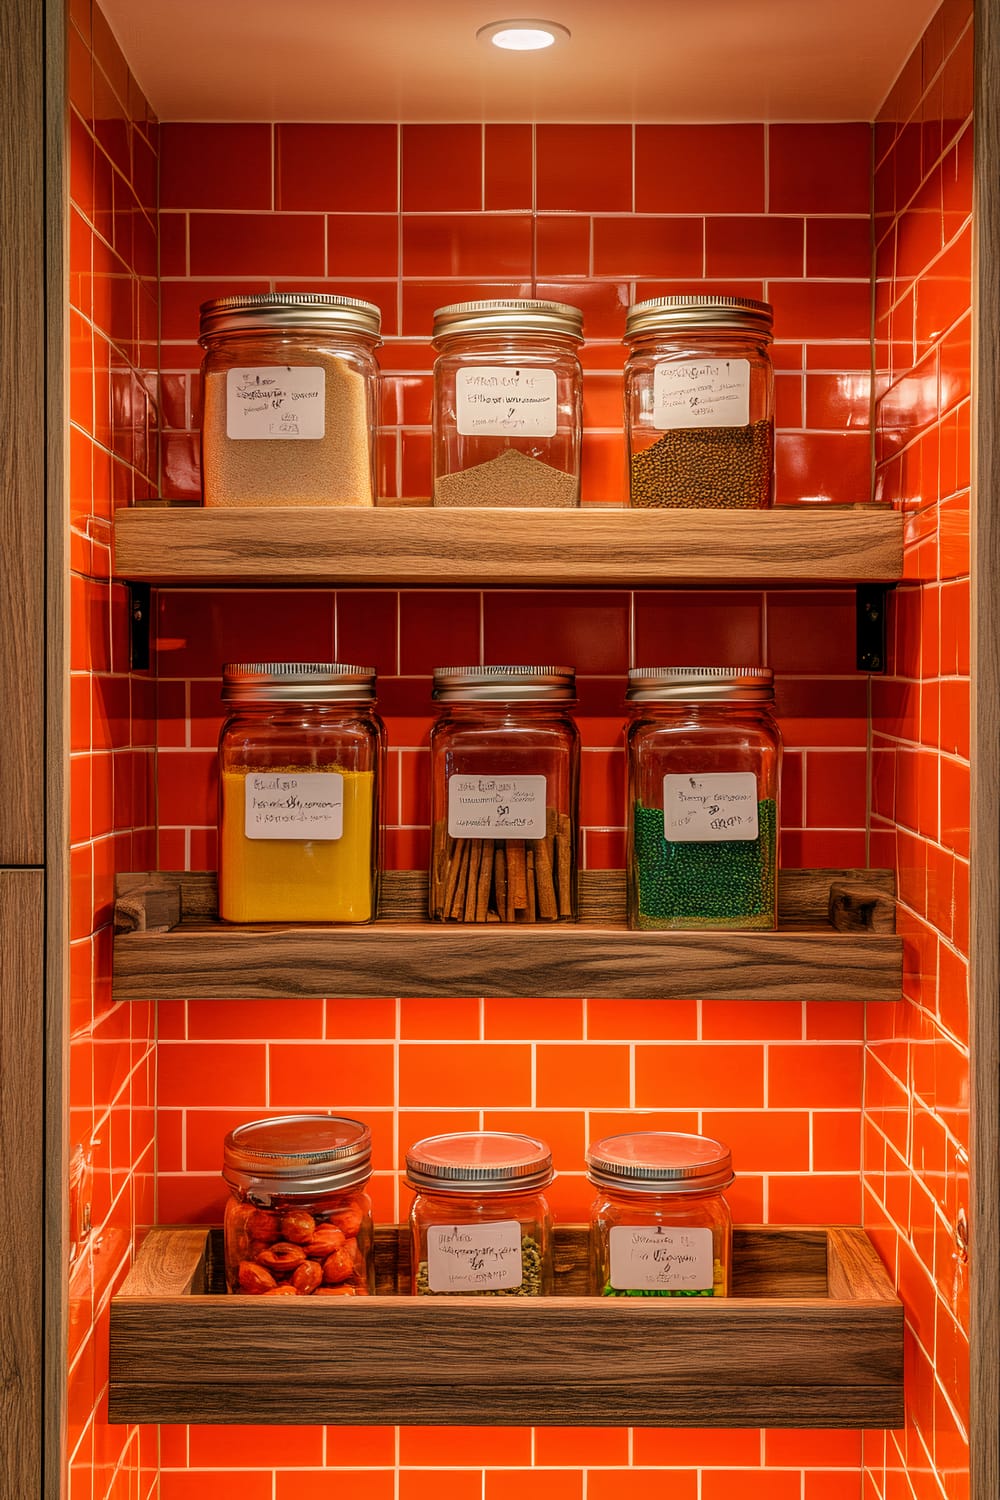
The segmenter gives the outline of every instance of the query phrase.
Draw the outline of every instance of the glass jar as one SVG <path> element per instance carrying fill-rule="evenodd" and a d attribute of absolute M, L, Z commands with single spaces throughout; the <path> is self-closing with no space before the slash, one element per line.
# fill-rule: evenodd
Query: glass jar
<path fill-rule="evenodd" d="M 232 1192 L 223 1217 L 227 1289 L 236 1294 L 340 1296 L 371 1295 L 375 1289 L 371 1200 L 364 1188 L 371 1175 L 371 1138 L 368 1126 L 355 1119 L 333 1116 L 293 1115 L 250 1122 L 233 1129 L 225 1138 L 223 1177 Z"/>
<path fill-rule="evenodd" d="M 576 349 L 582 341 L 582 312 L 559 302 L 509 299 L 463 303 L 440 308 L 434 313 L 433 342 L 440 355 L 434 365 L 433 430 L 433 504 L 455 506 L 571 507 L 579 504 L 582 415 L 582 372 Z"/>
<path fill-rule="evenodd" d="M 773 504 L 774 431 L 774 384 L 770 353 L 772 310 L 769 304 L 742 297 L 677 295 L 651 299 L 631 306 L 627 316 L 625 339 L 629 352 L 625 368 L 625 405 L 630 504 L 639 507 L 764 508 Z"/>
<path fill-rule="evenodd" d="M 374 668 L 327 664 L 266 663 L 225 666 L 222 699 L 231 706 L 219 742 L 219 917 L 231 922 L 369 922 L 376 916 L 380 865 L 379 801 L 384 755 L 384 728 L 375 710 Z"/>
<path fill-rule="evenodd" d="M 638 1132 L 601 1139 L 587 1149 L 588 1179 L 599 1189 L 590 1211 L 590 1265 L 591 1293 L 603 1296 L 725 1297 L 730 1292 L 732 1221 L 724 1191 L 734 1179 L 729 1148 L 716 1140 L 695 1135 L 656 1131 Z"/>
<path fill-rule="evenodd" d="M 406 1180 L 416 1194 L 410 1211 L 412 1292 L 416 1295 L 488 1295 L 531 1296 L 551 1293 L 553 1271 L 549 1207 L 543 1191 L 553 1178 L 551 1153 L 546 1143 L 526 1135 L 500 1132 L 472 1132 L 440 1135 L 420 1140 L 406 1152 Z"/>
<path fill-rule="evenodd" d="M 775 927 L 779 782 L 782 739 L 772 714 L 773 674 L 768 667 L 671 667 L 631 669 L 627 696 L 633 710 L 627 730 L 628 790 L 628 914 L 630 927 L 648 929 L 763 929 Z"/>
<path fill-rule="evenodd" d="M 429 905 L 431 919 L 467 922 L 528 922 L 576 919 L 576 857 L 579 733 L 567 707 L 575 701 L 575 676 L 572 668 L 515 666 L 435 668 L 433 697 L 444 706 L 430 737 L 432 836 Z"/>
<path fill-rule="evenodd" d="M 372 506 L 375 499 L 375 445 L 378 368 L 373 352 L 379 344 L 380 310 L 373 304 L 353 298 L 325 294 L 271 293 L 220 298 L 202 304 L 200 342 L 206 350 L 203 362 L 202 479 L 205 506 Z"/>

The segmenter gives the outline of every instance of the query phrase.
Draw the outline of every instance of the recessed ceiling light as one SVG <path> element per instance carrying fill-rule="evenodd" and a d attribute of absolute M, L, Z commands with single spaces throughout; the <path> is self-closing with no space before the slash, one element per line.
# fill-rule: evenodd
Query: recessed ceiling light
<path fill-rule="evenodd" d="M 532 19 L 515 19 L 495 22 L 481 28 L 476 33 L 478 39 L 490 42 L 501 49 L 516 51 L 531 51 L 545 49 L 560 41 L 567 41 L 570 36 L 569 30 L 558 23 Z"/>

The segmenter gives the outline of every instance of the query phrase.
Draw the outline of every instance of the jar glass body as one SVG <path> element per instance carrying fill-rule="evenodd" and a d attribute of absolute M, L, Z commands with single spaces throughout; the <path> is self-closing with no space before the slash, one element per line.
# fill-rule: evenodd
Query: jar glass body
<path fill-rule="evenodd" d="M 281 329 L 264 330 L 205 333 L 203 366 L 202 477 L 205 506 L 372 506 L 375 502 L 378 368 L 374 353 L 376 340 L 360 332 Z"/>
<path fill-rule="evenodd" d="M 574 720 L 560 703 L 447 703 L 431 732 L 431 818 L 432 834 L 429 913 L 434 920 L 530 922 L 577 918 L 576 859 L 579 761 L 579 734 Z M 525 836 L 518 831 L 526 826 L 541 830 L 544 821 L 544 835 Z M 480 837 L 475 828 L 485 823 Z"/>
<path fill-rule="evenodd" d="M 768 336 L 759 331 L 695 326 L 637 333 L 625 339 L 630 349 L 625 368 L 625 416 L 630 502 L 634 507 L 765 508 L 773 504 L 774 436 L 774 384 Z"/>
<path fill-rule="evenodd" d="M 732 1247 L 732 1221 L 727 1201 L 721 1192 L 633 1191 L 600 1187 L 590 1209 L 590 1290 L 596 1296 L 728 1296 L 730 1291 Z"/>
<path fill-rule="evenodd" d="M 232 1293 L 251 1295 L 371 1295 L 375 1292 L 372 1205 L 363 1183 L 342 1191 L 319 1194 L 305 1189 L 297 1193 L 290 1186 L 279 1195 L 255 1196 L 253 1189 L 231 1186 L 223 1220 L 227 1286 Z"/>
<path fill-rule="evenodd" d="M 634 706 L 627 732 L 628 788 L 628 918 L 632 928 L 689 930 L 702 929 L 735 930 L 773 928 L 776 924 L 778 801 L 781 753 L 780 732 L 767 706 L 737 702 L 644 703 Z M 712 793 L 722 790 L 725 804 L 718 818 L 701 813 L 704 837 L 667 838 L 669 826 L 689 797 L 703 798 L 702 784 Z M 726 814 L 735 806 L 752 810 L 756 798 L 756 836 L 750 836 Z M 699 790 L 687 791 L 692 778 L 699 782 Z M 731 801 L 736 792 L 743 802 Z"/>
<path fill-rule="evenodd" d="M 565 507 L 579 505 L 582 416 L 582 372 L 575 338 L 545 331 L 443 334 L 433 342 L 440 353 L 435 363 L 432 426 L 433 501 L 434 505 Z"/>
<path fill-rule="evenodd" d="M 379 808 L 385 749 L 384 725 L 369 704 L 244 704 L 223 723 L 219 748 L 219 916 L 232 922 L 369 922 L 376 916 L 381 861 Z M 268 830 L 275 815 L 288 819 L 281 802 L 303 803 L 341 802 L 341 817 L 321 824 L 321 837 L 297 812 L 292 818 L 293 837 L 274 837 Z"/>
<path fill-rule="evenodd" d="M 553 1272 L 551 1224 L 548 1203 L 543 1192 L 440 1192 L 419 1190 L 410 1209 L 412 1292 L 416 1295 L 551 1295 Z"/>

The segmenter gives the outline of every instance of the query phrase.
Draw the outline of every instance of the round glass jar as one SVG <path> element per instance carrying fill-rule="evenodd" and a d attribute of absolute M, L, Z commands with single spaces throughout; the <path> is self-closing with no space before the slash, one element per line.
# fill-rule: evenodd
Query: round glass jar
<path fill-rule="evenodd" d="M 576 865 L 579 735 L 568 708 L 575 702 L 575 676 L 572 668 L 522 666 L 436 668 L 432 693 L 442 710 L 430 736 L 432 833 L 429 908 L 432 920 L 469 922 L 528 922 L 573 919 L 577 916 Z"/>
<path fill-rule="evenodd" d="M 379 343 L 380 311 L 373 303 L 328 294 L 273 293 L 219 298 L 202 304 L 200 341 L 206 351 L 203 360 L 202 479 L 205 506 L 372 506 L 376 500 L 375 449 L 378 368 L 374 352 Z"/>
<path fill-rule="evenodd" d="M 415 1295 L 488 1295 L 531 1296 L 551 1293 L 553 1275 L 550 1216 L 544 1189 L 553 1179 L 551 1152 L 545 1143 L 529 1136 L 502 1132 L 471 1132 L 433 1136 L 417 1142 L 406 1152 L 406 1180 L 416 1194 L 410 1211 L 412 1290 Z"/>
<path fill-rule="evenodd" d="M 625 412 L 630 502 L 634 507 L 764 508 L 773 504 L 774 435 L 774 384 L 770 353 L 772 310 L 769 304 L 739 296 L 675 296 L 654 298 L 631 306 L 626 320 Z"/>
<path fill-rule="evenodd" d="M 369 922 L 376 916 L 380 865 L 379 803 L 384 759 L 384 728 L 375 710 L 375 669 L 333 664 L 265 663 L 226 665 L 221 698 L 230 707 L 219 741 L 219 917 L 230 922 Z"/>
<path fill-rule="evenodd" d="M 729 1148 L 714 1139 L 681 1133 L 643 1131 L 604 1138 L 591 1145 L 587 1151 L 588 1178 L 598 1190 L 590 1212 L 590 1273 L 592 1294 L 604 1296 L 728 1296 L 730 1289 L 732 1222 L 724 1191 L 734 1179 Z"/>
<path fill-rule="evenodd" d="M 433 504 L 455 506 L 571 507 L 579 504 L 582 415 L 582 373 L 577 351 L 582 339 L 582 312 L 563 303 L 524 299 L 472 301 L 440 308 L 434 313 L 433 342 L 439 354 L 434 366 L 433 427 Z"/>
<path fill-rule="evenodd" d="M 630 721 L 627 727 L 628 797 L 628 914 L 630 927 L 646 929 L 767 929 L 776 926 L 778 810 L 781 740 L 772 712 L 774 675 L 768 667 L 635 668 L 629 672 Z"/>
<path fill-rule="evenodd" d="M 230 1292 L 247 1295 L 357 1296 L 374 1294 L 373 1228 L 370 1198 L 364 1187 L 371 1175 L 371 1137 L 367 1124 L 348 1117 L 292 1115 L 250 1122 L 233 1129 L 225 1138 L 223 1176 L 231 1191 L 224 1218 L 226 1278 Z"/>

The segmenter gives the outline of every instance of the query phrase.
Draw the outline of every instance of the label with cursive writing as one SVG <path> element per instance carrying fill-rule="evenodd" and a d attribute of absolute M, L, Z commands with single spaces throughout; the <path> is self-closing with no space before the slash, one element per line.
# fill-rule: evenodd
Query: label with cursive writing
<path fill-rule="evenodd" d="M 448 832 L 454 838 L 489 838 L 540 839 L 546 836 L 546 778 L 542 775 L 513 776 L 453 774 L 448 781 Z"/>
<path fill-rule="evenodd" d="M 227 438 L 239 440 L 279 440 L 322 439 L 325 435 L 325 371 L 322 367 L 302 366 L 266 366 L 251 368 L 234 368 L 227 371 Z"/>
<path fill-rule="evenodd" d="M 496 1223 L 430 1226 L 427 1231 L 427 1256 L 428 1284 L 432 1292 L 484 1292 L 518 1287 L 522 1280 L 521 1227 L 517 1221 L 500 1221 Z"/>
<path fill-rule="evenodd" d="M 321 772 L 301 774 L 249 772 L 245 779 L 245 837 L 253 839 L 338 840 L 343 834 L 343 775 L 338 772 Z"/>
<path fill-rule="evenodd" d="M 463 435 L 497 435 L 550 437 L 556 434 L 558 412 L 556 375 L 552 369 L 499 367 L 475 367 L 458 370 L 456 377 L 456 416 L 458 432 Z"/>
<path fill-rule="evenodd" d="M 714 1263 L 712 1230 L 704 1228 L 681 1228 L 658 1225 L 649 1227 L 617 1226 L 610 1229 L 610 1284 L 616 1290 L 706 1291 L 713 1288 Z"/>
<path fill-rule="evenodd" d="M 711 773 L 701 776 L 670 774 L 663 776 L 664 837 L 669 842 L 756 841 L 759 832 L 757 779 L 752 772 L 740 773 Z"/>
<path fill-rule="evenodd" d="M 658 430 L 685 429 L 703 427 L 746 426 L 749 422 L 750 362 L 745 359 L 706 360 L 697 361 L 661 362 L 654 367 L 653 424 Z"/>

